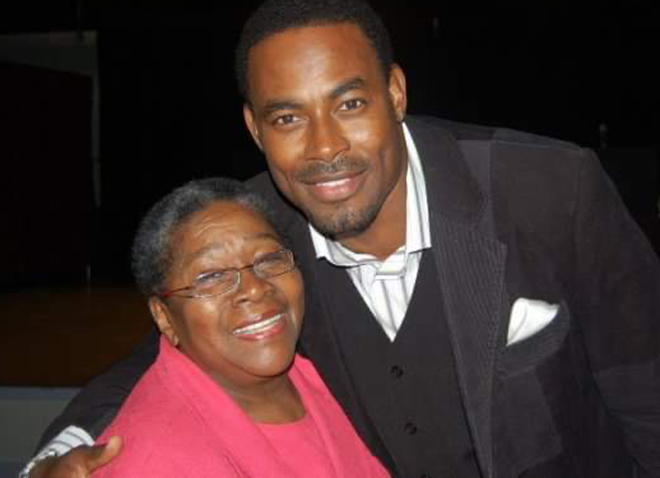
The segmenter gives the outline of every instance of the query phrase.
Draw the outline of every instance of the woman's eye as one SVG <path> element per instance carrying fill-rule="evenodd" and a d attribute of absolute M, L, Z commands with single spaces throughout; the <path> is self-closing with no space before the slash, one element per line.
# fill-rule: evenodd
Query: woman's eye
<path fill-rule="evenodd" d="M 212 271 L 204 274 L 200 274 L 195 281 L 196 284 L 205 284 L 213 282 L 221 282 L 228 279 L 231 275 L 224 271 Z"/>
<path fill-rule="evenodd" d="M 258 264 L 262 266 L 268 267 L 273 265 L 278 264 L 286 260 L 286 258 L 283 254 L 279 253 L 267 254 L 269 255 L 264 256 L 258 260 Z"/>

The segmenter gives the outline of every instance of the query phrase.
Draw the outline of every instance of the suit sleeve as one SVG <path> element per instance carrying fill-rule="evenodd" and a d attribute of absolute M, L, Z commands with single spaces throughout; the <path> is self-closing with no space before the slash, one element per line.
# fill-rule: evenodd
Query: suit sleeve
<path fill-rule="evenodd" d="M 139 346 L 135 348 L 129 357 L 115 364 L 106 372 L 90 381 L 72 400 L 62 413 L 48 427 L 42 436 L 38 446 L 39 450 L 67 426 L 76 426 L 83 429 L 94 438 L 98 437 L 112 420 L 136 383 L 154 361 L 158 352 L 158 333 L 155 328 Z"/>
<path fill-rule="evenodd" d="M 580 323 L 594 376 L 607 407 L 624 430 L 627 447 L 643 472 L 640 476 L 660 477 L 660 267 L 656 253 L 626 210 L 614 187 L 601 169 L 598 160 L 592 152 L 584 151 L 585 158 L 580 163 L 575 209 L 576 291 L 578 295 Z"/>

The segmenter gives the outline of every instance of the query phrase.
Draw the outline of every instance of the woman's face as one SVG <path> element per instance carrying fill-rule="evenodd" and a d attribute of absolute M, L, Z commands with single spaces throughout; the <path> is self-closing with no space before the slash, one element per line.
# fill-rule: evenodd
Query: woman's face
<path fill-rule="evenodd" d="M 263 279 L 255 275 L 252 269 L 241 270 L 240 285 L 234 290 L 208 298 L 189 298 L 174 296 L 164 300 L 153 298 L 150 302 L 151 310 L 160 329 L 179 350 L 190 358 L 227 391 L 240 393 L 244 387 L 283 375 L 291 364 L 300 330 L 304 311 L 303 283 L 300 272 L 295 269 L 275 277 Z M 195 213 L 178 228 L 173 235 L 174 259 L 166 281 L 166 288 L 175 289 L 188 286 L 201 276 L 216 271 L 249 265 L 265 255 L 283 249 L 281 240 L 266 220 L 259 214 L 239 204 L 218 201 Z"/>

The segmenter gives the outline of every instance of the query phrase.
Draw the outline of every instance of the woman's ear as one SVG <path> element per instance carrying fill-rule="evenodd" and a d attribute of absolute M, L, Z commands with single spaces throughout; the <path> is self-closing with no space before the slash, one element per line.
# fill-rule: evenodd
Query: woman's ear
<path fill-rule="evenodd" d="M 154 321 L 161 333 L 165 335 L 173 347 L 177 347 L 179 343 L 179 338 L 175 330 L 170 313 L 165 303 L 159 297 L 151 297 L 148 302 L 149 308 Z"/>

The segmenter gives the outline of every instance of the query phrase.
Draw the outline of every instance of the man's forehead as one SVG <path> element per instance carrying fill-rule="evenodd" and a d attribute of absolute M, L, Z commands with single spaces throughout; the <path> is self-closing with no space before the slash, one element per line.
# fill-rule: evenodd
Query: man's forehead
<path fill-rule="evenodd" d="M 363 86 L 379 67 L 375 51 L 368 42 L 359 27 L 352 24 L 332 24 L 297 28 L 286 30 L 273 35 L 254 46 L 250 52 L 248 64 L 248 80 L 251 92 L 260 96 L 267 90 L 269 96 L 279 90 L 286 96 L 287 91 L 309 90 L 315 88 L 322 89 L 329 95 L 340 85 L 350 81 L 357 81 Z"/>
<path fill-rule="evenodd" d="M 323 23 L 294 26 L 277 31 L 271 33 L 257 41 L 250 49 L 250 51 L 269 43 L 275 43 L 284 39 L 293 39 L 294 42 L 302 41 L 302 43 L 307 43 L 317 41 L 327 41 L 326 38 L 337 38 L 349 36 L 354 40 L 359 37 L 368 43 L 368 39 L 360 26 L 352 22 L 339 22 Z"/>
<path fill-rule="evenodd" d="M 271 35 L 258 42 L 249 50 L 248 63 L 259 63 L 260 59 L 266 56 L 276 57 L 282 61 L 302 55 L 323 54 L 330 48 L 337 57 L 349 56 L 358 52 L 372 56 L 377 57 L 377 52 L 359 26 L 352 23 L 338 23 L 334 24 L 314 25 L 287 29 Z"/>

